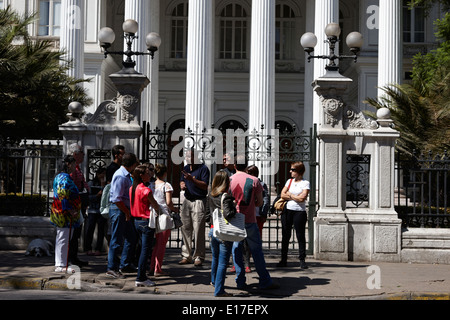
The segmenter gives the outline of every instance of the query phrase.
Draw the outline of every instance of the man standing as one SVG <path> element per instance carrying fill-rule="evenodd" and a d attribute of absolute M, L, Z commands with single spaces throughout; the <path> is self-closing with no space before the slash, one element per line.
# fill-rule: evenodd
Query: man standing
<path fill-rule="evenodd" d="M 191 263 L 194 257 L 194 266 L 201 266 L 205 258 L 205 231 L 206 209 L 206 203 L 207 191 L 210 178 L 210 172 L 207 166 L 199 161 L 195 154 L 195 149 L 191 148 L 186 155 L 187 164 L 183 169 L 180 184 L 181 190 L 185 191 L 185 198 L 182 205 L 181 215 L 181 219 L 183 223 L 181 230 L 183 238 L 182 253 L 182 259 L 178 264 L 186 264 Z M 194 234 L 195 249 L 192 255 L 192 237 Z"/>
<path fill-rule="evenodd" d="M 86 210 L 89 204 L 89 198 L 90 188 L 86 181 L 83 173 L 81 170 L 80 165 L 84 160 L 84 156 L 85 154 L 82 147 L 76 143 L 69 145 L 69 149 L 74 157 L 76 162 L 76 166 L 74 171 L 70 175 L 75 184 L 78 188 L 81 200 L 81 213 L 85 221 L 87 217 Z M 81 267 L 88 265 L 88 262 L 79 260 L 78 255 L 79 240 L 81 236 L 82 229 L 81 225 L 80 228 L 76 228 L 73 230 L 73 234 L 69 242 L 69 262 L 74 265 Z"/>
<path fill-rule="evenodd" d="M 259 277 L 259 287 L 262 289 L 275 289 L 279 287 L 272 280 L 267 270 L 262 247 L 262 242 L 256 218 L 255 208 L 263 205 L 262 186 L 258 178 L 245 173 L 246 164 L 244 156 L 237 156 L 235 160 L 235 165 L 236 173 L 230 179 L 230 189 L 236 201 L 236 206 L 237 212 L 245 214 L 245 226 L 247 234 L 246 240 L 254 261 L 255 268 Z M 243 241 L 233 243 L 233 258 L 236 270 L 236 281 L 238 289 L 244 289 L 246 280 L 243 258 Z"/>
<path fill-rule="evenodd" d="M 115 173 L 112 179 L 110 193 L 110 199 L 111 205 L 109 211 L 111 227 L 111 237 L 108 255 L 108 263 L 106 275 L 116 279 L 123 278 L 122 271 L 136 271 L 132 264 L 132 260 L 134 255 L 136 240 L 136 234 L 134 226 L 134 222 L 131 216 L 130 205 L 129 190 L 132 185 L 131 174 L 138 164 L 136 155 L 131 153 L 124 153 L 122 161 L 122 165 Z M 121 259 L 118 258 L 121 253 Z"/>
<path fill-rule="evenodd" d="M 112 147 L 112 156 L 113 160 L 107 168 L 106 175 L 106 183 L 110 183 L 114 174 L 120 167 L 122 163 L 122 159 L 124 154 L 125 154 L 125 147 L 122 145 L 116 145 Z"/>
<path fill-rule="evenodd" d="M 227 173 L 228 177 L 230 177 L 236 173 L 236 171 L 234 167 L 234 163 L 231 160 L 231 158 L 229 154 L 228 153 L 223 156 L 223 170 Z"/>

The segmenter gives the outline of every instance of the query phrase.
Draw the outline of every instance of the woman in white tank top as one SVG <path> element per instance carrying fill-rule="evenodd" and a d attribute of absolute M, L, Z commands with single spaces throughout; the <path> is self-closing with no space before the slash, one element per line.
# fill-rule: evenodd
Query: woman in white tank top
<path fill-rule="evenodd" d="M 287 257 L 290 238 L 291 238 L 292 226 L 294 226 L 299 247 L 299 254 L 300 266 L 303 270 L 308 268 L 305 262 L 306 254 L 306 249 L 305 228 L 307 220 L 306 205 L 306 200 L 308 196 L 310 188 L 310 183 L 302 178 L 305 171 L 305 165 L 301 162 L 296 162 L 291 164 L 291 178 L 287 182 L 281 193 L 282 198 L 288 201 L 284 210 L 281 216 L 282 228 L 282 239 L 281 260 L 277 266 L 280 267 L 287 267 Z"/>

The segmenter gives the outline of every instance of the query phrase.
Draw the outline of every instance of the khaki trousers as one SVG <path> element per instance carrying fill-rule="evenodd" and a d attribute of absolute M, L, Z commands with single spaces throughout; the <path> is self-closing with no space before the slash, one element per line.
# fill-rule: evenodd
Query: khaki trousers
<path fill-rule="evenodd" d="M 205 258 L 205 232 L 206 200 L 198 200 L 192 201 L 185 199 L 182 205 L 181 218 L 183 225 L 181 231 L 183 239 L 182 252 L 181 251 L 182 257 L 190 260 L 198 258 L 203 261 Z M 194 251 L 192 255 L 192 246 L 194 243 Z"/>

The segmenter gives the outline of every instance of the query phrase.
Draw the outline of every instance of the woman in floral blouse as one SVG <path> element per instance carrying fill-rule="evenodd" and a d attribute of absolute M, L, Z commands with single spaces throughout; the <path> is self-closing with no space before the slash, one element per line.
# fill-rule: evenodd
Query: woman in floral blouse
<path fill-rule="evenodd" d="M 66 272 L 73 273 L 73 269 L 68 267 L 68 254 L 69 242 L 73 228 L 77 228 L 81 226 L 82 220 L 80 213 L 81 205 L 81 201 L 78 189 L 69 174 L 75 170 L 76 162 L 73 156 L 69 155 L 64 158 L 62 171 L 55 177 L 53 184 L 54 198 L 51 210 L 50 219 L 51 223 L 56 226 L 55 257 L 55 272 Z"/>

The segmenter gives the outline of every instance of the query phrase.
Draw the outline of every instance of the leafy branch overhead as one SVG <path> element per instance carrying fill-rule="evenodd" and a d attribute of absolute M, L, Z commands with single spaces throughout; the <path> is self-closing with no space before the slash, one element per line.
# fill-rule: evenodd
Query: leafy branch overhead
<path fill-rule="evenodd" d="M 436 38 L 438 42 L 438 48 L 426 54 L 419 54 L 414 57 L 413 62 L 412 79 L 410 83 L 400 84 L 391 84 L 382 88 L 386 95 L 377 99 L 368 98 L 366 102 L 378 109 L 383 107 L 390 108 L 396 128 L 401 134 L 397 144 L 397 149 L 411 155 L 415 151 L 441 153 L 450 148 L 450 15 L 448 11 L 443 18 L 435 21 L 436 33 Z M 450 8 L 450 1 L 418 1 L 411 1 L 425 6 L 435 2 L 440 2 L 443 7 Z"/>
<path fill-rule="evenodd" d="M 66 73 L 72 62 L 63 60 L 64 52 L 55 50 L 52 42 L 33 38 L 28 34 L 27 26 L 35 21 L 35 15 L 20 15 L 8 8 L 0 11 L 0 121 L 1 125 L 0 137 L 18 139 L 25 138 L 48 139 L 61 137 L 57 126 L 67 121 L 67 107 L 71 101 L 78 101 L 87 106 L 92 103 L 82 86 L 82 83 L 89 80 L 80 80 L 69 77 Z"/>

